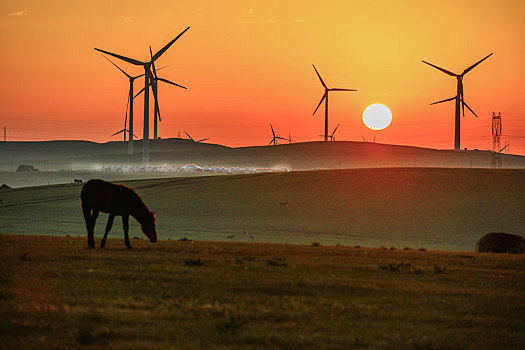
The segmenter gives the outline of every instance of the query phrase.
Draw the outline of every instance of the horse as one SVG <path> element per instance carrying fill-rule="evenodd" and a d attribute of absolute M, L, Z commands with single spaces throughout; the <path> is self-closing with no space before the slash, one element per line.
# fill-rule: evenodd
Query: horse
<path fill-rule="evenodd" d="M 86 224 L 88 239 L 88 247 L 93 249 L 95 244 L 94 237 L 94 229 L 96 220 L 100 212 L 108 213 L 109 215 L 104 234 L 100 247 L 104 249 L 108 233 L 112 227 L 114 218 L 118 215 L 122 216 L 122 220 L 125 240 L 125 244 L 128 249 L 132 249 L 128 235 L 129 225 L 129 215 L 133 217 L 140 223 L 142 231 L 149 239 L 154 244 L 157 240 L 155 225 L 156 220 L 154 211 L 150 211 L 139 195 L 133 190 L 121 184 L 115 184 L 98 179 L 92 179 L 84 184 L 81 191 L 81 203 L 83 214 Z"/>

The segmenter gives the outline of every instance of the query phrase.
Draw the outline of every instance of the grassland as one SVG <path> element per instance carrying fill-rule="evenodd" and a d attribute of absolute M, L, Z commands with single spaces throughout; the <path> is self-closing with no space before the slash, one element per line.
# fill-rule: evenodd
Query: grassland
<path fill-rule="evenodd" d="M 144 240 L 133 240 L 133 251 L 126 250 L 121 239 L 110 240 L 107 249 L 87 250 L 84 238 L 0 235 L 0 349 L 42 349 L 103 348 L 120 349 L 299 348 L 334 349 L 365 348 L 378 349 L 520 349 L 525 341 L 525 261 L 523 256 L 349 247 L 184 241 L 161 241 L 154 245 Z"/>
<path fill-rule="evenodd" d="M 472 251 L 478 238 L 489 232 L 525 233 L 525 170 L 450 169 L 432 168 L 387 168 L 383 169 L 358 169 L 212 177 L 157 179 L 124 182 L 139 192 L 151 209 L 157 211 L 157 230 L 161 239 L 176 239 L 185 236 L 198 240 L 217 240 L 248 241 L 251 234 L 256 242 L 290 243 L 309 244 L 316 240 L 325 245 L 395 246 L 452 251 Z M 79 196 L 81 185 L 60 185 L 15 189 L 0 192 L 0 233 L 85 236 L 85 229 L 80 207 Z M 117 219 L 110 237 L 122 237 L 121 221 Z M 131 219 L 131 236 L 142 237 L 138 224 Z M 106 215 L 101 215 L 96 228 L 99 238 L 104 229 Z M 281 206 L 280 202 L 288 202 L 288 206 Z"/>

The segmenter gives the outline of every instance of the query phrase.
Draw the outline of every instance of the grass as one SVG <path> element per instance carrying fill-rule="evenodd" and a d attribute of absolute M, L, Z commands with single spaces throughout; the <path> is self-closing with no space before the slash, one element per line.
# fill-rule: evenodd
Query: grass
<path fill-rule="evenodd" d="M 357 169 L 229 176 L 141 180 L 125 182 L 140 194 L 151 209 L 156 211 L 158 237 L 164 239 L 226 240 L 242 242 L 266 242 L 333 245 L 401 247 L 423 247 L 436 250 L 474 250 L 476 241 L 486 233 L 496 231 L 522 234 L 525 226 L 525 170 L 384 168 L 386 169 Z M 79 196 L 81 185 L 69 184 L 15 189 L 0 192 L 0 233 L 54 235 L 85 235 L 85 228 L 80 208 Z M 132 219 L 130 223 L 130 237 L 143 237 L 138 224 Z M 109 237 L 122 237 L 122 225 L 118 218 Z M 96 233 L 103 232 L 107 215 L 103 213 L 97 221 Z M 291 206 L 284 208 L 279 204 L 287 200 Z"/>
<path fill-rule="evenodd" d="M 110 240 L 107 249 L 86 249 L 85 238 L 65 237 L 0 235 L 0 349 L 60 349 L 83 348 L 96 349 L 255 348 L 309 348 L 432 349 L 439 348 L 484 349 L 519 349 L 525 341 L 525 261 L 522 255 L 486 254 L 325 246 L 239 243 L 163 240 L 154 245 L 144 240 L 133 240 L 134 250 L 126 250 L 121 239 Z M 187 265 L 186 261 L 205 261 L 198 269 Z M 416 268 L 425 273 L 412 273 Z"/>

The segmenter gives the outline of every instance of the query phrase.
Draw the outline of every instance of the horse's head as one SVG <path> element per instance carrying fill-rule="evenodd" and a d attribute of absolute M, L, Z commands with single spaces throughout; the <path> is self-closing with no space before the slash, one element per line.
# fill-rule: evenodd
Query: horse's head
<path fill-rule="evenodd" d="M 156 232 L 155 225 L 156 220 L 154 211 L 150 211 L 152 212 L 149 212 L 147 217 L 145 221 L 141 224 L 141 228 L 144 234 L 149 238 L 152 243 L 155 243 L 157 240 L 157 236 Z"/>

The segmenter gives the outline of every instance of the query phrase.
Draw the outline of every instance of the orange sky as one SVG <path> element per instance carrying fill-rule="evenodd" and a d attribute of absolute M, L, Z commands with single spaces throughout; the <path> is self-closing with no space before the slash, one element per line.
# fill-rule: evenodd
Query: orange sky
<path fill-rule="evenodd" d="M 491 113 L 501 111 L 503 116 L 503 142 L 510 142 L 510 153 L 525 154 L 525 27 L 524 23 L 525 2 L 518 0 L 440 1 L 260 1 L 240 0 L 176 2 L 112 1 L 3 1 L 0 5 L 0 127 L 7 126 L 8 140 L 82 139 L 100 142 L 119 139 L 108 135 L 123 128 L 128 80 L 92 49 L 96 47 L 142 60 L 149 58 L 148 44 L 156 51 L 187 27 L 192 27 L 155 63 L 169 66 L 159 75 L 188 87 L 188 91 L 166 85 L 159 86 L 162 117 L 158 132 L 161 137 L 176 137 L 185 130 L 196 138 L 212 137 L 210 142 L 234 146 L 267 144 L 271 138 L 270 121 L 279 136 L 288 137 L 288 131 L 296 141 L 319 140 L 324 128 L 323 111 L 311 116 L 324 91 L 311 66 L 315 64 L 328 85 L 355 89 L 359 91 L 333 93 L 330 97 L 330 130 L 340 123 L 337 140 L 358 140 L 375 138 L 378 142 L 448 149 L 454 146 L 454 102 L 428 106 L 431 102 L 455 96 L 456 80 L 422 63 L 423 59 L 457 73 L 492 52 L 492 56 L 464 77 L 465 99 L 479 116 L 479 120 L 469 113 L 462 120 L 462 148 L 491 149 Z M 366 106 L 377 102 L 386 104 L 393 112 L 393 123 L 384 131 L 372 131 L 363 124 L 361 117 Z M 135 103 L 135 134 L 142 136 L 143 100 L 139 97 Z M 141 68 L 117 61 L 122 68 L 133 74 L 141 74 Z"/>

